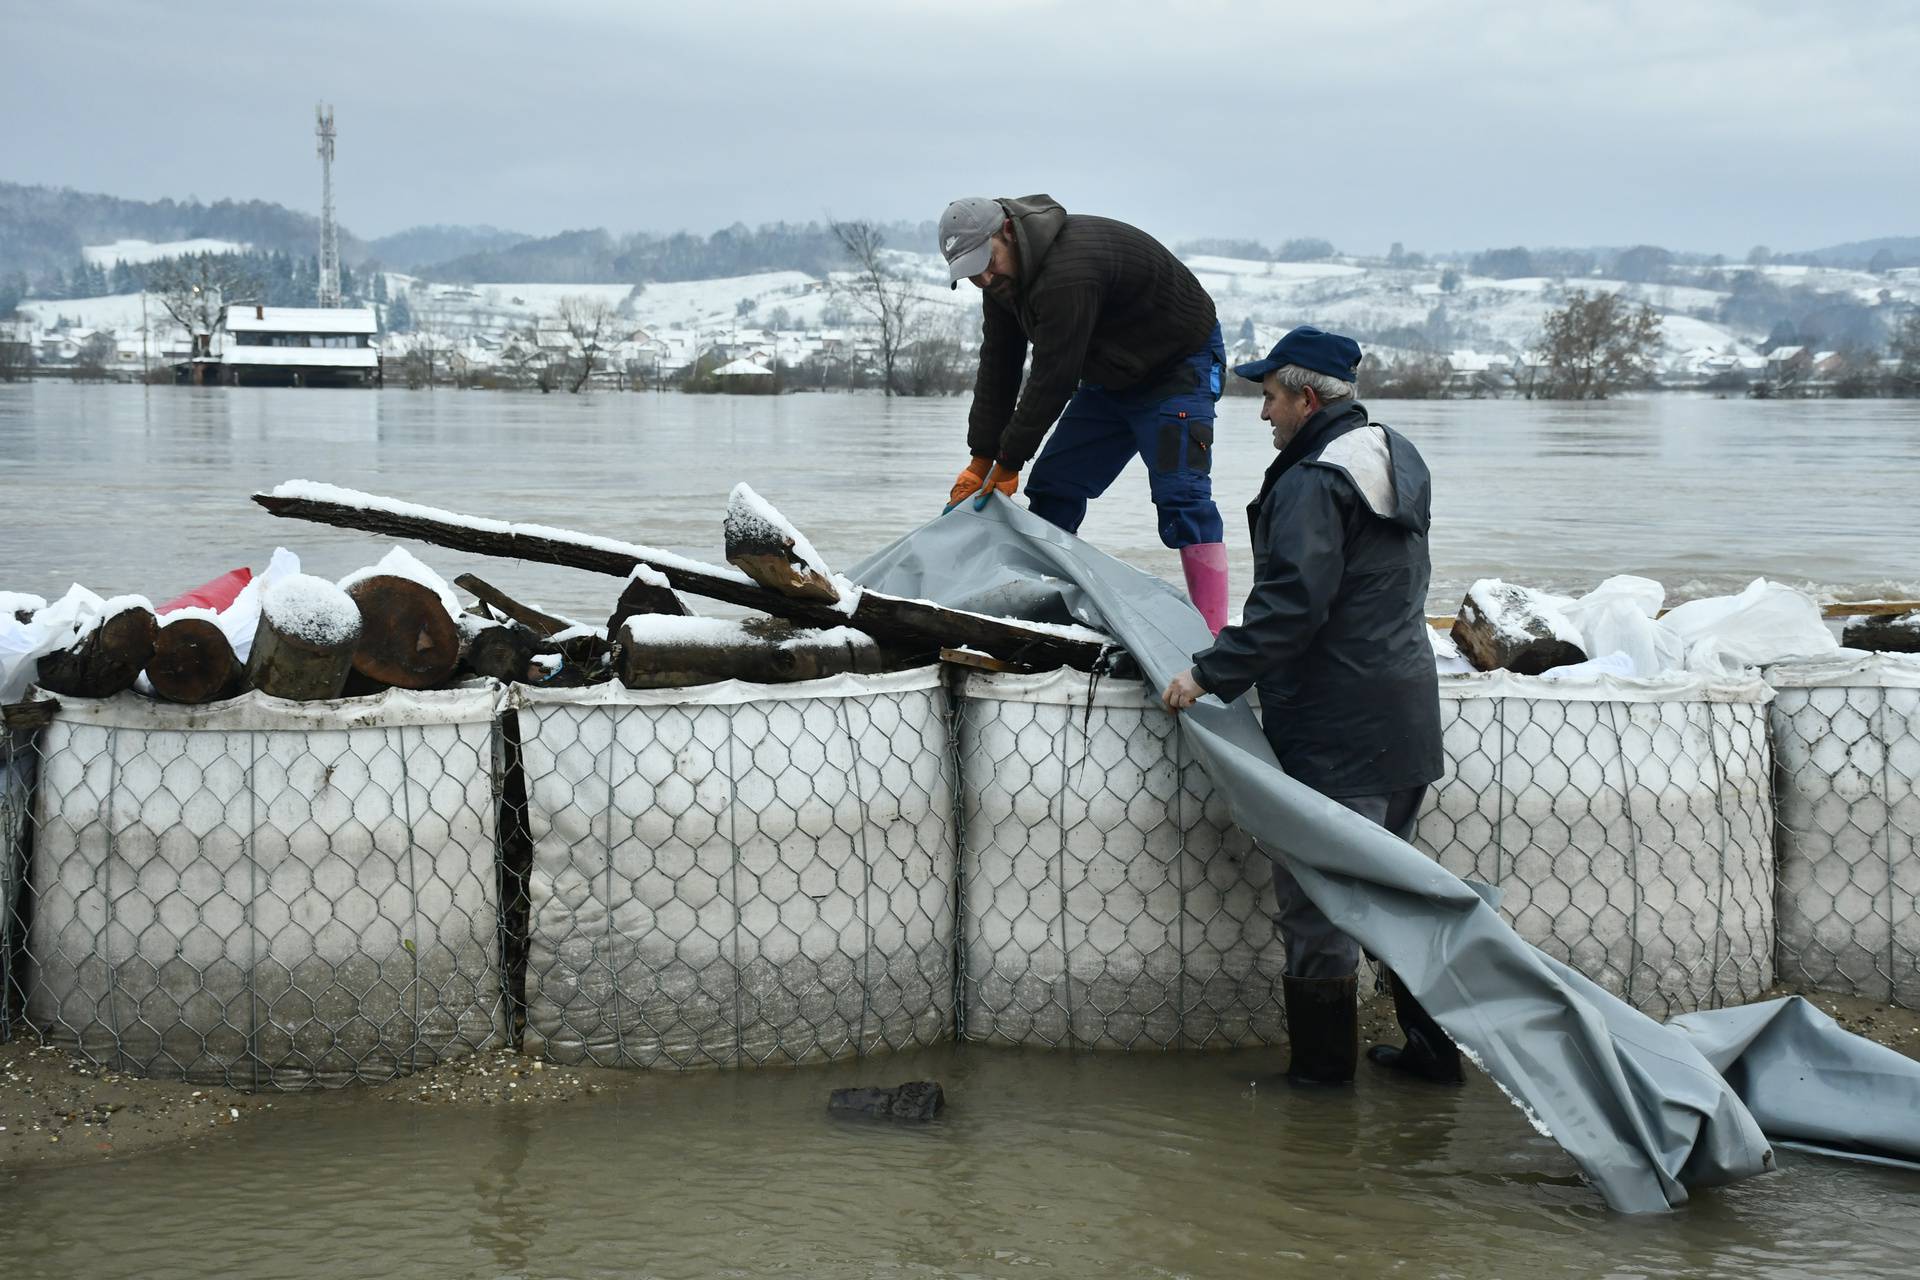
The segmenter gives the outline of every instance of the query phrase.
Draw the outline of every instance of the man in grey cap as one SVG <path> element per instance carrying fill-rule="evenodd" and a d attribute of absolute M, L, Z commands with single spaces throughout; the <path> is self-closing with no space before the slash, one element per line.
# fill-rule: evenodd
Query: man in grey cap
<path fill-rule="evenodd" d="M 968 278 L 983 291 L 983 338 L 969 423 L 970 462 L 952 487 L 951 504 L 988 489 L 1011 495 L 1037 450 L 1027 485 L 1030 510 L 1069 532 L 1078 531 L 1090 499 L 1104 492 L 1136 454 L 1145 462 L 1163 544 L 1179 551 L 1190 598 L 1215 633 L 1226 622 L 1227 568 L 1220 516 L 1212 498 L 1210 471 L 1216 401 L 1224 385 L 1224 349 L 1213 302 L 1184 264 L 1152 237 L 1128 224 L 1096 216 L 1071 214 L 1047 195 L 1016 198 L 965 198 L 949 204 L 940 221 L 939 242 L 954 284 Z M 1021 377 L 1031 347 L 1031 371 Z"/>

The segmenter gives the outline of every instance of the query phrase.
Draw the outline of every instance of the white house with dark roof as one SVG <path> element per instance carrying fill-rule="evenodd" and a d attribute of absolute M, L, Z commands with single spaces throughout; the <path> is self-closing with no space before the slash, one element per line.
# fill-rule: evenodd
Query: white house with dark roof
<path fill-rule="evenodd" d="M 378 385 L 382 377 L 377 322 L 372 308 L 294 308 L 232 303 L 223 308 L 217 362 L 219 381 L 229 385 Z"/>

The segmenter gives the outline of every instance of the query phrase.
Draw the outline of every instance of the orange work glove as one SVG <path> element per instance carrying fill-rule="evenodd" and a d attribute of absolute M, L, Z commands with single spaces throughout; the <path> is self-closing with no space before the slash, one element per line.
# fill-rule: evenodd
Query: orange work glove
<path fill-rule="evenodd" d="M 1010 497 L 1017 491 L 1019 475 L 1017 471 L 995 466 L 992 459 L 975 456 L 959 475 L 950 493 L 949 509 L 963 500 L 980 492 L 991 470 L 993 479 L 992 488 Z"/>

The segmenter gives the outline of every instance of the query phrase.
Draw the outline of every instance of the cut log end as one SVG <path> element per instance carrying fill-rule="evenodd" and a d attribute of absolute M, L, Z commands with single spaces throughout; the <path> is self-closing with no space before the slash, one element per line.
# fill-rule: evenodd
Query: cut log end
<path fill-rule="evenodd" d="M 735 551 L 729 548 L 728 561 L 758 584 L 789 598 L 831 604 L 840 601 L 840 591 L 831 580 L 820 575 L 784 550 L 750 551 Z"/>
<path fill-rule="evenodd" d="M 1920 653 L 1920 610 L 1903 616 L 1871 617 L 1845 627 L 1841 641 L 1845 647 L 1883 652 L 1908 653 Z"/>
<path fill-rule="evenodd" d="M 141 607 L 121 611 L 92 629 L 69 649 L 48 653 L 39 659 L 36 683 L 49 692 L 73 697 L 106 698 L 130 688 L 152 659 L 158 627 L 154 613 Z"/>
<path fill-rule="evenodd" d="M 153 656 L 147 667 L 147 677 L 157 696 L 172 703 L 201 704 L 230 698 L 244 689 L 244 670 L 225 635 L 215 623 L 203 618 L 184 618 L 158 627 Z"/>
<path fill-rule="evenodd" d="M 1545 604 L 1526 588 L 1488 581 L 1476 583 L 1463 602 L 1450 634 L 1463 657 L 1479 671 L 1508 670 L 1519 674 L 1536 675 L 1553 668 L 1585 661 L 1588 655 L 1577 645 L 1561 638 Z"/>
<path fill-rule="evenodd" d="M 367 679 L 387 687 L 425 689 L 446 683 L 455 671 L 460 655 L 460 632 L 435 591 L 421 583 L 394 575 L 380 574 L 361 579 L 346 590 L 361 612 L 362 630 L 352 655 L 352 667 Z"/>

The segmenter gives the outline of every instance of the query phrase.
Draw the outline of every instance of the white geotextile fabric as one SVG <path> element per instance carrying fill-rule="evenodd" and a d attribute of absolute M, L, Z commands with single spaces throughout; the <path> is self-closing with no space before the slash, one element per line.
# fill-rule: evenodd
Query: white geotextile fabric
<path fill-rule="evenodd" d="M 694 686 L 653 689 L 628 689 L 614 681 L 572 688 L 550 688 L 514 684 L 508 696 L 513 707 L 563 706 L 598 707 L 732 706 L 750 702 L 809 701 L 817 699 L 911 692 L 938 687 L 943 681 L 938 667 L 921 667 L 903 671 L 872 674 L 844 673 L 815 680 L 776 684 L 756 683 L 732 679 Z"/>
<path fill-rule="evenodd" d="M 1440 680 L 1445 774 L 1431 789 L 1413 841 L 1457 875 L 1495 885 L 1501 910 L 1521 936 L 1635 1006 L 1659 1016 L 1759 997 L 1773 982 L 1774 860 L 1771 783 L 1765 706 L 1774 692 L 1757 678 L 1728 683 L 1681 675 L 1657 679 L 1558 680 L 1499 672 Z"/>
<path fill-rule="evenodd" d="M 1214 1047 L 1277 1042 L 1285 1037 L 1280 985 L 1286 959 L 1270 921 L 1271 863 L 1228 818 L 1225 802 L 1184 748 L 1173 719 L 1136 681 L 1102 679 L 1066 668 L 1035 675 L 969 673 L 961 691 L 959 752 L 962 793 L 962 1016 L 966 1039 L 1009 1044 L 1129 1049 Z"/>
<path fill-rule="evenodd" d="M 29 1020 L 115 1068 L 213 1083 L 290 1089 L 374 1080 L 501 1043 L 506 1028 L 498 954 L 497 819 L 493 772 L 497 685 L 300 705 L 255 694 L 205 708 L 154 704 L 130 694 L 98 702 L 68 698 L 38 742 L 41 767 L 35 817 Z"/>
<path fill-rule="evenodd" d="M 515 694 L 531 841 L 527 1035 L 529 1047 L 562 1061 L 670 1068 L 830 1059 L 941 1041 L 951 1035 L 954 851 L 946 698 L 937 669 L 884 676 L 849 676 L 785 685 L 719 684 L 672 690 L 523 690 Z"/>
<path fill-rule="evenodd" d="M 1439 687 L 1442 701 L 1514 697 L 1552 701 L 1649 703 L 1694 702 L 1764 704 L 1773 696 L 1770 686 L 1755 674 L 1735 678 L 1675 672 L 1653 677 L 1629 677 L 1601 674 L 1577 678 L 1552 678 L 1497 671 L 1441 676 Z"/>
<path fill-rule="evenodd" d="M 1781 972 L 1827 990 L 1920 1008 L 1920 655 L 1875 654 L 1815 663 L 1782 664 L 1766 673 L 1779 690 L 1770 710 L 1778 770 L 1780 912 L 1777 961 Z"/>

